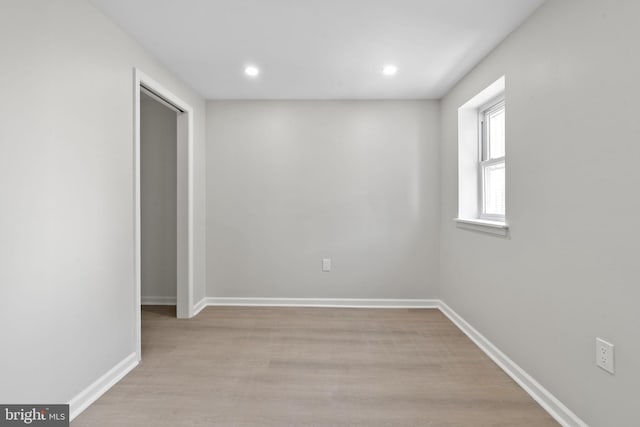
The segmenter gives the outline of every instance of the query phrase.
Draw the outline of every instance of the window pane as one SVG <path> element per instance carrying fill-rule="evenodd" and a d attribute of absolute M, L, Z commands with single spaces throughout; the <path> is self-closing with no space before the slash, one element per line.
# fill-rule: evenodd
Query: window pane
<path fill-rule="evenodd" d="M 484 200 L 485 214 L 500 215 L 505 215 L 505 162 L 491 165 L 484 167 Z"/>
<path fill-rule="evenodd" d="M 487 135 L 489 143 L 488 158 L 493 159 L 499 158 L 505 156 L 505 110 L 504 106 L 500 108 L 492 111 L 487 114 L 488 135 Z"/>

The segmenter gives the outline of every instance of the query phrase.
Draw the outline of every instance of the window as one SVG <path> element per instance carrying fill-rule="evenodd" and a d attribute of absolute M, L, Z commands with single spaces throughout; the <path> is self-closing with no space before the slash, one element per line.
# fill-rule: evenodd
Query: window
<path fill-rule="evenodd" d="M 505 195 L 506 183 L 506 149 L 505 126 L 506 115 L 505 92 L 505 77 L 503 76 L 458 108 L 458 217 L 455 219 L 460 227 L 506 236 L 508 232 Z"/>
<path fill-rule="evenodd" d="M 479 199 L 480 203 L 479 210 L 481 219 L 495 220 L 504 222 L 505 218 L 505 104 L 504 99 L 499 99 L 482 108 L 479 113 L 479 122 L 480 126 L 479 133 L 480 139 L 478 177 L 481 188 Z"/>

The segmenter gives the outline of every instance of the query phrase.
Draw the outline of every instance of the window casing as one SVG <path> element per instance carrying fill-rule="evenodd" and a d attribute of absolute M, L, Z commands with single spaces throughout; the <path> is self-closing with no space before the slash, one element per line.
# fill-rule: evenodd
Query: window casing
<path fill-rule="evenodd" d="M 509 226 L 506 219 L 505 196 L 505 118 L 506 76 L 503 75 L 463 104 L 458 107 L 458 216 L 454 218 L 457 228 L 477 231 L 504 237 L 509 235 Z"/>
<path fill-rule="evenodd" d="M 505 144 L 505 121 L 506 113 L 504 97 L 501 97 L 483 105 L 478 110 L 479 137 L 478 158 L 478 183 L 479 187 L 478 208 L 479 217 L 485 220 L 505 222 L 505 177 L 506 167 Z"/>

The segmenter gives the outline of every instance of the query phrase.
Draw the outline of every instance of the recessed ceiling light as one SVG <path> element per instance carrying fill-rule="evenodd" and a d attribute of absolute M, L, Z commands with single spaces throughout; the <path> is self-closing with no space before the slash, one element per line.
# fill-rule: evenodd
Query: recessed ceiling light
<path fill-rule="evenodd" d="M 245 75 L 249 76 L 250 77 L 257 77 L 260 73 L 260 69 L 255 66 L 246 66 L 244 70 Z"/>
<path fill-rule="evenodd" d="M 383 67 L 382 71 L 385 76 L 392 76 L 396 74 L 397 72 L 397 68 L 395 65 L 391 64 L 388 64 Z"/>

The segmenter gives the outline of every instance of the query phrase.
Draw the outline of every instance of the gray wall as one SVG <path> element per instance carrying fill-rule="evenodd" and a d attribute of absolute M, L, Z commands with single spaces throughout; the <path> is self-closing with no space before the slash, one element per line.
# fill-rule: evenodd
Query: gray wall
<path fill-rule="evenodd" d="M 0 401 L 9 403 L 40 402 L 67 402 L 135 350 L 133 190 L 133 69 L 135 65 L 195 107 L 195 203 L 198 214 L 195 225 L 196 245 L 196 302 L 204 293 L 204 101 L 161 66 L 120 29 L 84 0 L 3 0 L 0 16 L 0 57 L 6 66 L 0 67 L 0 118 L 0 201 L 0 335 L 2 339 Z"/>
<path fill-rule="evenodd" d="M 141 292 L 144 301 L 144 297 L 169 297 L 176 298 L 177 277 L 176 273 L 177 253 L 177 118 L 176 112 L 143 94 L 141 100 L 140 137 L 141 161 L 141 227 L 142 231 L 141 252 L 142 259 Z"/>
<path fill-rule="evenodd" d="M 0 320 L 2 376 L 0 402 L 66 402 L 135 350 L 133 246 L 132 67 L 137 66 L 195 107 L 196 302 L 205 296 L 205 260 L 208 268 L 207 296 L 402 298 L 427 298 L 439 295 L 453 308 L 592 426 L 633 426 L 637 421 L 637 389 L 640 379 L 638 324 L 640 232 L 633 222 L 639 211 L 640 153 L 638 112 L 640 59 L 637 53 L 639 3 L 635 1 L 551 0 L 442 99 L 440 121 L 437 102 L 209 102 L 205 155 L 205 102 L 163 68 L 126 35 L 85 1 L 5 0 L 0 15 L 0 55 L 9 66 L 0 68 L 0 116 L 4 118 L 0 131 Z M 457 181 L 457 108 L 504 73 L 507 77 L 508 138 L 507 201 L 510 240 L 455 228 Z M 611 376 L 594 366 L 594 340 L 597 335 L 616 344 L 616 376 Z M 333 272 L 320 273 L 320 258 L 333 258 Z M 208 174 L 205 204 L 205 158 Z"/>
<path fill-rule="evenodd" d="M 435 296 L 438 265 L 438 101 L 348 101 L 342 102 L 320 101 L 207 102 L 207 291 L 209 296 L 226 297 L 427 298 Z M 321 273 L 322 257 L 332 258 L 332 273 Z"/>
<path fill-rule="evenodd" d="M 640 181 L 640 125 L 638 103 L 640 96 L 640 57 L 638 53 L 640 1 L 553 0 L 549 1 L 442 99 L 442 139 L 441 296 L 449 305 L 592 426 L 638 426 L 638 388 L 640 384 L 640 354 L 639 325 L 640 231 L 636 225 L 640 204 L 638 189 Z M 506 73 L 507 126 L 507 219 L 512 230 L 508 240 L 456 228 L 452 220 L 457 215 L 457 108 L 502 75 Z M 595 366 L 595 336 L 609 340 L 616 345 L 616 375 L 610 375 Z"/>

